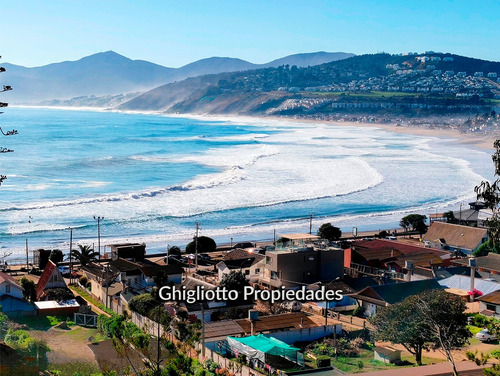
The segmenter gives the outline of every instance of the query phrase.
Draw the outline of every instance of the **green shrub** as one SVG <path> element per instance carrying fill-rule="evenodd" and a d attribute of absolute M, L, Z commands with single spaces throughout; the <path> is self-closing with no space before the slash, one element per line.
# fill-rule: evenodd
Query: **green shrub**
<path fill-rule="evenodd" d="M 79 283 L 83 286 L 86 286 L 88 282 L 88 281 L 87 277 L 83 276 L 82 275 L 79 279 Z"/>
<path fill-rule="evenodd" d="M 316 358 L 316 364 L 317 368 L 329 367 L 331 364 L 331 360 L 329 356 L 324 355 Z"/>

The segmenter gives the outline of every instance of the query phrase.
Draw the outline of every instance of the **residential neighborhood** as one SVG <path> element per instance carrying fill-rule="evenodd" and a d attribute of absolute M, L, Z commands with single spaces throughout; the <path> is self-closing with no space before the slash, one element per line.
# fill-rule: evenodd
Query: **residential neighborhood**
<path fill-rule="evenodd" d="M 438 293 L 462 303 L 468 318 L 468 337 L 473 338 L 482 329 L 493 340 L 471 339 L 453 350 L 455 361 L 470 359 L 466 353 L 478 351 L 495 353 L 498 348 L 496 337 L 500 315 L 500 255 L 493 253 L 475 256 L 490 239 L 488 229 L 469 212 L 465 212 L 461 224 L 446 222 L 445 215 L 435 215 L 423 236 L 411 229 L 395 229 L 382 236 L 376 233 L 352 239 L 340 237 L 334 240 L 322 237 L 322 232 L 280 234 L 275 242 L 247 242 L 241 239 L 241 248 L 223 245 L 208 253 L 198 248 L 195 254 L 148 253 L 146 244 L 136 243 L 105 244 L 110 251 L 100 257 L 54 262 L 50 251 L 46 261 L 41 256 L 31 268 L 12 266 L 0 273 L 0 298 L 3 313 L 12 321 L 48 317 L 66 317 L 63 325 L 97 331 L 108 320 L 121 318 L 148 334 L 175 343 L 179 351 L 199 359 L 202 364 L 209 359 L 220 367 L 231 368 L 235 375 L 287 374 L 298 375 L 309 373 L 336 375 L 371 371 L 375 375 L 404 374 L 413 367 L 412 356 L 399 342 L 381 341 L 379 324 L 374 318 L 414 298 Z M 327 289 L 341 292 L 343 299 L 327 301 L 287 301 L 245 300 L 162 301 L 158 297 L 159 287 L 168 286 L 189 290 L 215 291 L 222 287 L 239 290 L 245 285 L 262 292 Z M 436 352 L 427 352 L 421 374 L 431 375 L 433 368 L 447 360 Z M 481 373 L 487 363 L 458 362 L 456 367 L 473 375 Z M 111 355 L 118 363 L 121 356 L 110 346 Z M 181 325 L 188 330 L 182 337 L 178 331 Z M 99 347 L 95 347 L 95 359 L 99 359 Z M 70 273 L 62 273 L 67 264 Z M 470 204 L 482 208 L 480 202 Z"/>

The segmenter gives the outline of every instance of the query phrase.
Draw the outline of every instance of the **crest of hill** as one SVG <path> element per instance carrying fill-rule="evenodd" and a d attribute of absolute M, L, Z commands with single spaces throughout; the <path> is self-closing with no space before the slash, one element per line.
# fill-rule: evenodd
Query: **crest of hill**
<path fill-rule="evenodd" d="M 249 70 L 264 66 L 239 59 L 226 57 L 213 57 L 196 61 L 179 68 L 170 68 L 142 60 L 132 60 L 113 51 L 107 51 L 94 54 L 75 61 L 66 61 L 43 66 L 30 68 L 7 63 L 3 64 L 7 71 L 3 78 L 16 90 L 6 93 L 5 98 L 11 103 L 38 103 L 45 100 L 56 99 L 67 99 L 83 96 L 104 96 L 146 91 L 168 83 L 202 75 Z M 343 57 L 337 53 L 331 54 L 323 52 L 293 55 L 265 64 L 267 66 L 276 66 L 282 64 L 294 64 L 298 58 L 303 65 L 312 65 L 329 59 L 333 60 Z"/>
<path fill-rule="evenodd" d="M 381 53 L 355 56 L 329 63 L 301 68 L 294 66 L 283 66 L 257 69 L 243 72 L 234 72 L 203 76 L 162 86 L 141 95 L 123 104 L 118 108 L 128 110 L 147 110 L 183 113 L 211 113 L 254 114 L 262 113 L 268 108 L 277 106 L 292 95 L 278 90 L 284 88 L 301 88 L 325 86 L 373 77 L 387 76 L 394 73 L 394 69 L 387 66 L 397 64 L 403 69 L 421 70 L 426 68 L 426 63 L 417 60 L 415 55 L 404 56 Z M 463 71 L 472 76 L 476 72 L 500 72 L 500 63 L 465 57 L 459 55 L 435 53 L 427 56 L 432 57 L 440 57 L 442 61 L 432 62 L 435 67 L 443 71 L 452 70 L 456 72 Z M 443 61 L 444 57 L 450 57 L 453 61 Z"/>

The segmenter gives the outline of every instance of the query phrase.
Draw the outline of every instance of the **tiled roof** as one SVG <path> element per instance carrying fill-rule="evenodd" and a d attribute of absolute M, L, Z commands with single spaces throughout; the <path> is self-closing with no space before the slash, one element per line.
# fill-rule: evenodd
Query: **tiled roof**
<path fill-rule="evenodd" d="M 441 285 L 434 279 L 422 280 L 409 282 L 381 285 L 367 287 L 356 294 L 351 295 L 353 298 L 363 300 L 373 300 L 382 303 L 394 304 L 400 302 L 410 296 L 418 294 L 428 290 L 438 289 L 442 289 Z"/>
<path fill-rule="evenodd" d="M 489 303 L 500 305 L 500 290 L 498 290 L 482 296 L 476 299 L 477 300 Z"/>
<path fill-rule="evenodd" d="M 440 239 L 444 239 L 448 245 L 461 248 L 474 250 L 479 245 L 482 243 L 482 239 L 487 235 L 487 229 L 440 222 L 433 222 L 426 233 L 423 237 L 423 241 L 436 242 L 440 242 Z"/>
<path fill-rule="evenodd" d="M 476 264 L 477 268 L 491 271 L 500 272 L 500 254 L 489 253 L 487 256 L 476 257 Z M 455 263 L 463 265 L 468 265 L 468 259 L 463 259 L 459 260 L 454 260 Z"/>
<path fill-rule="evenodd" d="M 449 252 L 433 248 L 427 248 L 422 245 L 420 246 L 394 241 L 383 239 L 376 239 L 374 240 L 364 240 L 355 242 L 352 248 L 354 251 L 368 261 L 375 260 L 383 260 L 404 255 L 404 256 L 420 254 L 432 254 L 438 257 L 447 256 Z"/>
<path fill-rule="evenodd" d="M 15 285 L 22 289 L 22 288 L 16 280 L 10 275 L 6 273 L 2 272 L 0 272 L 0 283 L 7 282 L 11 284 Z"/>
<path fill-rule="evenodd" d="M 247 250 L 241 249 L 236 249 L 226 254 L 223 258 L 224 261 L 229 260 L 243 259 L 252 258 L 257 258 L 262 259 L 264 256 L 258 253 L 252 252 L 248 252 Z"/>

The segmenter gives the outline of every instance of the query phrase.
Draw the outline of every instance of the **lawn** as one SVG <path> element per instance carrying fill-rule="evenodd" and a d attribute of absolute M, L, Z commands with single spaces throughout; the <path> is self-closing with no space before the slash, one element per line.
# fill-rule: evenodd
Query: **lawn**
<path fill-rule="evenodd" d="M 69 327 L 75 325 L 71 318 L 64 316 L 43 316 L 45 317 L 37 316 L 33 317 L 29 317 L 15 318 L 11 320 L 22 325 L 26 325 L 31 330 L 38 330 L 45 331 L 58 324 L 64 321 L 66 321 Z"/>

